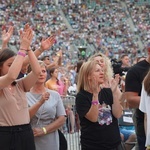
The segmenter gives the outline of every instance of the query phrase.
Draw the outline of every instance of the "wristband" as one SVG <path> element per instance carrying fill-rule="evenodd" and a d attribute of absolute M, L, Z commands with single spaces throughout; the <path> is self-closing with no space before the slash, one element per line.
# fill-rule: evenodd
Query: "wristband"
<path fill-rule="evenodd" d="M 93 100 L 92 103 L 92 105 L 98 105 L 99 103 L 99 101 L 97 100 Z"/>
<path fill-rule="evenodd" d="M 17 54 L 24 57 L 26 56 L 26 54 L 22 52 L 18 51 L 18 53 Z"/>
<path fill-rule="evenodd" d="M 47 134 L 46 128 L 44 127 L 42 127 L 42 129 L 45 135 L 46 134 Z"/>

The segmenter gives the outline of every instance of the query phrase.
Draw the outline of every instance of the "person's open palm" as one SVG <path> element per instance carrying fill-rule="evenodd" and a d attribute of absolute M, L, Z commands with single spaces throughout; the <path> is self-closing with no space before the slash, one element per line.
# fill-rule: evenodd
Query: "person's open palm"
<path fill-rule="evenodd" d="M 119 83 L 120 78 L 119 74 L 116 74 L 114 79 L 112 79 L 111 84 L 111 88 L 112 92 L 116 92 L 114 91 L 116 90 Z"/>
<path fill-rule="evenodd" d="M 100 86 L 98 82 L 94 76 L 93 77 L 91 80 L 91 90 L 93 94 L 98 94 L 100 91 Z"/>
<path fill-rule="evenodd" d="M 50 47 L 51 49 L 51 47 L 55 42 L 56 41 L 54 36 L 50 36 L 52 37 L 48 37 L 47 39 L 42 39 L 41 44 L 41 48 L 44 52 L 44 50 L 48 50 Z"/>
<path fill-rule="evenodd" d="M 20 37 L 21 39 L 20 49 L 26 50 L 26 52 L 29 48 L 31 44 L 33 37 L 33 32 L 31 28 L 27 29 L 25 32 L 24 30 L 20 36 L 22 37 Z"/>
<path fill-rule="evenodd" d="M 9 31 L 3 30 L 2 33 L 2 40 L 4 43 L 8 43 L 13 33 L 14 27 L 12 26 L 10 26 L 8 30 Z"/>

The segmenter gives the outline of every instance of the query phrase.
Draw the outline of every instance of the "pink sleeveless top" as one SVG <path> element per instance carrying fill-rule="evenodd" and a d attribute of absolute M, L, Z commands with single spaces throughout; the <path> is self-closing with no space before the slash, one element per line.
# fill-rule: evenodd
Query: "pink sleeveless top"
<path fill-rule="evenodd" d="M 22 82 L 20 79 L 13 88 L 14 89 L 13 92 L 8 88 L 7 87 L 3 89 L 0 90 L 0 126 L 11 126 L 24 124 L 28 124 L 30 120 L 29 114 L 28 105 L 25 93 Z"/>

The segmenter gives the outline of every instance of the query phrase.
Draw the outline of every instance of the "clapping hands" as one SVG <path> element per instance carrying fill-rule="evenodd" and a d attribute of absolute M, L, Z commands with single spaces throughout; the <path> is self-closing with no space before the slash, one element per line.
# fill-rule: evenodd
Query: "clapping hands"
<path fill-rule="evenodd" d="M 94 76 L 93 77 L 91 80 L 91 84 L 90 82 L 91 86 L 91 90 L 93 94 L 98 94 L 100 91 L 100 85 Z"/>
<path fill-rule="evenodd" d="M 6 45 L 9 41 L 13 33 L 14 28 L 15 27 L 11 26 L 7 29 L 9 30 L 7 32 L 5 28 L 2 32 L 2 39 L 3 43 L 6 43 Z"/>
<path fill-rule="evenodd" d="M 114 92 L 115 92 L 118 86 L 120 79 L 120 75 L 118 74 L 116 74 L 114 79 L 112 79 L 110 87 L 113 93 Z"/>
<path fill-rule="evenodd" d="M 20 31 L 20 50 L 24 50 L 28 51 L 32 41 L 33 37 L 33 31 L 31 27 L 27 24 L 26 24 L 23 31 Z"/>

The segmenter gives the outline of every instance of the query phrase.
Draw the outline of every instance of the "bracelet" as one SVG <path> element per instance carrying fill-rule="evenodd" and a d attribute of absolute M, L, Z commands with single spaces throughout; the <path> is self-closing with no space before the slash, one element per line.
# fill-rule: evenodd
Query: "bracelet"
<path fill-rule="evenodd" d="M 46 133 L 47 135 L 47 131 L 45 127 L 42 127 L 42 129 L 45 135 Z"/>
<path fill-rule="evenodd" d="M 99 103 L 99 101 L 97 100 L 93 100 L 92 103 L 92 105 L 98 105 Z"/>
<path fill-rule="evenodd" d="M 26 56 L 26 54 L 22 52 L 18 51 L 18 53 L 17 54 L 24 57 Z"/>

